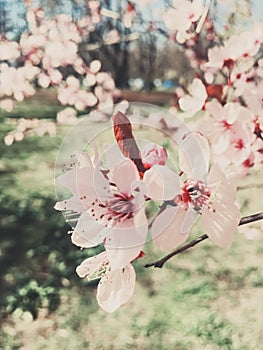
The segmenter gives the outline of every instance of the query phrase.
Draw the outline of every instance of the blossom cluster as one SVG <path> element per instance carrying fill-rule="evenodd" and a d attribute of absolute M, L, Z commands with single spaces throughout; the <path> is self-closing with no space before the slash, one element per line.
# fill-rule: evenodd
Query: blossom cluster
<path fill-rule="evenodd" d="M 129 119 L 120 111 L 113 116 L 115 137 L 121 152 L 114 154 L 114 164 L 102 165 L 97 150 L 93 158 L 86 152 L 77 152 L 72 156 L 71 169 L 61 174 L 56 181 L 71 192 L 71 197 L 56 203 L 55 209 L 62 211 L 69 222 L 73 216 L 75 223 L 71 236 L 72 243 L 82 248 L 88 248 L 100 245 L 104 246 L 104 252 L 83 261 L 76 271 L 80 277 L 86 277 L 90 280 L 100 278 L 97 293 L 98 304 L 106 311 L 112 312 L 128 301 L 133 293 L 135 282 L 135 273 L 132 263 L 144 255 L 143 250 L 150 229 L 153 242 L 163 250 L 169 250 L 177 247 L 187 240 L 194 222 L 201 216 L 201 225 L 213 243 L 221 247 L 229 246 L 240 220 L 240 213 L 236 203 L 236 187 L 233 179 L 227 177 L 218 164 L 213 164 L 206 179 L 209 168 L 210 149 L 207 139 L 199 133 L 189 133 L 181 138 L 179 153 L 179 174 L 167 166 L 168 154 L 163 147 L 151 142 L 144 145 L 140 150 L 133 136 Z M 146 212 L 147 202 L 151 200 L 159 203 L 160 209 L 149 222 Z"/>
<path fill-rule="evenodd" d="M 89 23 L 83 24 L 83 18 L 75 23 L 70 15 L 60 14 L 51 19 L 45 17 L 45 14 L 41 8 L 34 8 L 29 0 L 27 14 L 28 30 L 23 32 L 18 42 L 9 40 L 3 32 L 0 39 L 0 109 L 12 112 L 16 102 L 21 102 L 26 98 L 33 96 L 39 88 L 45 89 L 52 87 L 56 89 L 58 101 L 63 105 L 74 107 L 78 111 L 89 110 L 93 108 L 113 107 L 116 90 L 114 81 L 109 73 L 102 72 L 101 62 L 97 60 L 92 60 L 88 63 L 81 58 L 78 49 L 79 44 L 83 41 L 89 30 L 93 30 L 95 13 L 92 9 L 90 14 L 85 18 Z"/>
<path fill-rule="evenodd" d="M 238 34 L 231 35 L 227 40 L 222 40 L 216 33 L 211 20 L 203 7 L 202 2 L 183 0 L 188 6 L 179 6 L 180 1 L 174 0 L 174 7 L 168 14 L 179 10 L 181 20 L 185 20 L 187 30 L 183 40 L 177 37 L 181 37 L 180 30 L 185 27 L 172 28 L 169 21 L 164 22 L 171 33 L 176 29 L 177 33 L 175 40 L 184 46 L 185 53 L 196 73 L 192 82 L 183 89 L 179 88 L 176 92 L 178 103 L 172 110 L 178 117 L 191 124 L 192 129 L 201 130 L 208 140 L 211 147 L 211 155 L 214 161 L 219 163 L 222 169 L 242 176 L 246 175 L 251 167 L 261 168 L 263 163 L 263 116 L 262 112 L 263 94 L 262 68 L 263 64 L 262 58 L 263 28 L 262 23 L 256 23 L 250 28 Z M 206 16 L 203 23 L 203 33 L 194 29 L 198 24 L 197 19 L 201 17 L 203 12 Z M 191 15 L 189 16 L 183 13 L 187 8 L 191 8 Z M 195 21 L 195 26 L 190 28 L 190 20 Z"/>

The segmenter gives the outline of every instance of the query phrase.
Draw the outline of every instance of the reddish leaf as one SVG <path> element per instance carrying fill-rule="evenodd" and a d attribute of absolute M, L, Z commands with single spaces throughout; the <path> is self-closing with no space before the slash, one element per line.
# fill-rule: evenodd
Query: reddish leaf
<path fill-rule="evenodd" d="M 137 168 L 140 173 L 144 173 L 146 169 L 145 168 L 142 162 L 140 152 L 132 132 L 132 126 L 127 116 L 122 113 L 118 111 L 117 113 L 113 115 L 114 134 L 120 149 L 124 156 L 131 159 L 135 164 Z"/>

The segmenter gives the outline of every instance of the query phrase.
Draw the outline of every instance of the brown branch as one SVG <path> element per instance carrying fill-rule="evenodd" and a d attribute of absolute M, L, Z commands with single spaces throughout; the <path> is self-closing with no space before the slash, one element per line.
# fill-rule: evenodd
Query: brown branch
<path fill-rule="evenodd" d="M 237 186 L 237 191 L 241 190 L 245 190 L 253 188 L 261 188 L 263 187 L 263 183 L 259 183 L 257 184 L 252 184 L 240 186 Z"/>
<path fill-rule="evenodd" d="M 148 268 L 153 266 L 154 267 L 162 268 L 165 263 L 174 256 L 194 246 L 208 238 L 208 234 L 204 234 L 199 237 L 193 240 L 168 254 L 159 260 L 155 261 L 156 262 L 146 264 L 145 267 Z M 240 223 L 239 221 L 239 226 L 243 225 L 263 219 L 263 212 L 259 212 L 261 213 L 254 214 L 241 218 Z"/>

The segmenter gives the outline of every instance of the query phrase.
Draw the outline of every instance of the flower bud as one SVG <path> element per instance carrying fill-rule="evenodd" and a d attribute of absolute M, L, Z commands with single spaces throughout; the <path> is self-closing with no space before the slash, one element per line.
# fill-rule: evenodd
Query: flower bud
<path fill-rule="evenodd" d="M 167 153 L 165 148 L 158 145 L 154 143 L 149 143 L 145 145 L 144 145 L 141 151 L 141 154 L 142 162 L 145 168 L 148 169 L 155 165 L 165 165 L 167 158 Z"/>

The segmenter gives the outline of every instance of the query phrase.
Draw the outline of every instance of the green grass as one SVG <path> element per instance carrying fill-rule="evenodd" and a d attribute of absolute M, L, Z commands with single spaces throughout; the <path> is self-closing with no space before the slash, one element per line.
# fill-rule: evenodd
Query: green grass
<path fill-rule="evenodd" d="M 32 137 L 8 147 L 1 143 L 0 148 L 2 156 L 0 166 L 4 198 L 2 205 L 8 215 L 0 217 L 3 223 L 2 238 L 0 246 L 0 257 L 11 260 L 12 266 L 5 278 L 14 288 L 18 287 L 19 279 L 16 271 L 32 269 L 26 273 L 30 276 L 39 275 L 50 283 L 57 279 L 61 280 L 64 287 L 57 288 L 57 292 L 62 302 L 56 311 L 49 313 L 45 303 L 38 309 L 38 317 L 35 321 L 28 312 L 18 308 L 13 313 L 9 312 L 2 321 L 0 336 L 0 347 L 4 350 L 13 350 L 22 348 L 27 350 L 58 349 L 98 350 L 102 349 L 111 350 L 135 349 L 142 350 L 263 350 L 263 321 L 262 317 L 263 303 L 263 278 L 262 274 L 263 254 L 263 245 L 262 236 L 254 240 L 247 240 L 242 233 L 242 227 L 236 235 L 233 245 L 227 250 L 223 250 L 206 241 L 188 251 L 173 258 L 161 269 L 145 269 L 143 265 L 162 256 L 162 252 L 150 243 L 145 248 L 146 256 L 135 263 L 137 274 L 137 282 L 133 299 L 113 314 L 108 314 L 99 309 L 96 300 L 96 284 L 77 279 L 74 271 L 75 267 L 85 256 L 85 250 L 81 252 L 69 242 L 61 215 L 53 211 L 51 203 L 55 200 L 53 180 L 53 168 L 58 148 L 67 129 L 61 128 L 57 137 L 53 138 L 46 136 L 40 138 Z M 260 211 L 259 203 L 263 193 L 263 188 L 251 188 L 240 191 L 239 200 L 244 215 Z M 42 290 L 38 285 L 27 284 L 19 289 L 22 299 L 29 296 L 29 292 L 49 293 L 46 289 Z M 256 173 L 242 181 L 241 185 L 260 182 L 260 175 Z M 41 255 L 41 266 L 29 264 L 35 253 Z M 2 123 L 0 127 L 3 136 L 8 130 L 8 126 Z M 45 275 L 45 266 L 48 262 L 53 267 L 48 270 L 49 276 Z M 17 206 L 8 214 L 9 202 Z M 41 202 L 44 195 L 52 198 L 47 202 Z M 16 242 L 19 243 L 11 255 L 8 254 Z M 51 220 L 56 228 L 52 231 Z M 24 249 L 19 256 L 19 247 Z M 254 225 L 262 228 L 260 223 Z"/>
<path fill-rule="evenodd" d="M 55 90 L 51 88 L 52 89 L 41 89 L 37 91 L 35 95 L 28 99 L 20 103 L 15 103 L 15 109 L 11 112 L 7 112 L 1 109 L 0 112 L 0 118 L 22 118 L 20 117 L 27 118 L 36 118 L 43 119 L 41 118 L 55 119 L 57 112 L 63 109 L 64 107 L 60 105 L 58 101 L 55 97 Z"/>

